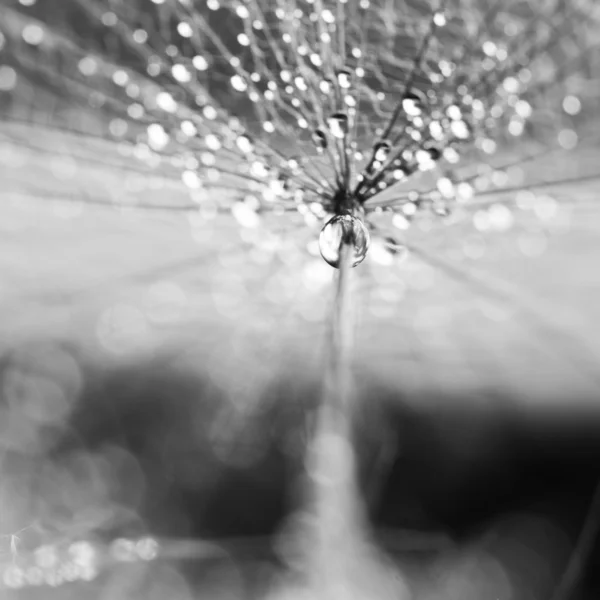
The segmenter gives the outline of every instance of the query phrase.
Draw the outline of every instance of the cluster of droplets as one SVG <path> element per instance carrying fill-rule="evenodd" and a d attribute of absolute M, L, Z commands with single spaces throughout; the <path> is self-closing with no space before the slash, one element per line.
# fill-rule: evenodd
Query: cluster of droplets
<path fill-rule="evenodd" d="M 321 240 L 350 239 L 341 234 L 358 207 L 368 234 L 379 235 L 371 225 L 372 214 L 392 213 L 391 223 L 402 232 L 423 210 L 443 220 L 481 191 L 459 169 L 460 163 L 488 165 L 493 155 L 525 135 L 547 130 L 547 109 L 558 102 L 560 114 L 572 121 L 583 110 L 579 96 L 560 90 L 559 66 L 587 59 L 591 34 L 587 2 L 567 10 L 560 4 L 523 10 L 520 2 L 509 2 L 478 12 L 466 1 L 444 9 L 442 3 L 393 6 L 383 1 L 329 2 L 321 0 L 272 4 L 258 0 L 232 2 L 176 0 L 121 2 L 73 0 L 60 5 L 85 22 L 81 36 L 50 12 L 28 13 L 36 3 L 21 2 L 23 8 L 2 8 L 2 43 L 17 58 L 14 66 L 0 66 L 0 84 L 19 102 L 18 78 L 38 86 L 48 72 L 66 88 L 72 101 L 82 99 L 91 109 L 81 117 L 88 130 L 94 120 L 121 144 L 131 144 L 140 162 L 177 171 L 201 215 L 218 194 L 218 211 L 229 211 L 242 228 L 255 228 L 266 214 L 298 213 L 307 224 L 326 222 Z M 550 137 L 567 151 L 579 143 L 575 127 L 561 125 Z M 322 243 L 323 256 L 332 250 Z M 357 257 L 367 255 L 357 247 Z M 576 43 L 580 53 L 569 50 Z"/>
<path fill-rule="evenodd" d="M 10 563 L 0 567 L 0 588 L 17 589 L 46 585 L 52 587 L 79 582 L 88 582 L 94 580 L 107 565 L 114 563 L 150 562 L 157 558 L 160 550 L 157 540 L 151 537 L 143 537 L 138 539 L 117 538 L 107 546 L 86 541 L 79 541 L 61 546 L 53 545 L 43 545 L 28 553 L 21 553 L 15 548 Z"/>
<path fill-rule="evenodd" d="M 67 583 L 71 583 L 79 581 L 91 581 L 97 577 L 99 567 L 97 549 L 90 543 L 81 541 L 73 543 L 64 548 L 59 548 L 48 545 L 40 546 L 28 556 L 23 556 L 17 552 L 13 555 L 11 563 L 2 568 L 2 583 L 6 588 L 15 589 L 45 585 L 55 587 Z"/>

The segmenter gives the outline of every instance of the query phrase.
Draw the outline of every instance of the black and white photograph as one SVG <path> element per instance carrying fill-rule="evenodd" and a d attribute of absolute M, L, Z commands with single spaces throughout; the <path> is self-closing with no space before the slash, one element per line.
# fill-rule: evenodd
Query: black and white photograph
<path fill-rule="evenodd" d="M 600 600 L 600 0 L 0 0 L 0 600 Z"/>

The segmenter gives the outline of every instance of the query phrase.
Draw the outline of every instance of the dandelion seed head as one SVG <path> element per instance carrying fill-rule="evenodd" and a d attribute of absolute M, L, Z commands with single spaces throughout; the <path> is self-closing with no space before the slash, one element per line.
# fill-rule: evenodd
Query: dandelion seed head
<path fill-rule="evenodd" d="M 456 203 L 466 206 L 478 193 L 512 183 L 495 177 L 463 182 L 458 174 L 465 163 L 485 163 L 544 126 L 544 107 L 554 101 L 566 119 L 547 141 L 566 151 L 576 150 L 581 135 L 576 123 L 566 122 L 582 114 L 582 99 L 573 82 L 567 95 L 552 83 L 558 59 L 543 53 L 535 55 L 527 49 L 527 18 L 510 1 L 498 8 L 497 26 L 478 22 L 474 11 L 462 6 L 386 10 L 384 4 L 370 1 L 285 3 L 243 2 L 152 0 L 144 16 L 134 8 L 124 11 L 103 0 L 94 8 L 89 0 L 80 1 L 91 32 L 100 31 L 114 55 L 98 54 L 86 38 L 73 33 L 81 51 L 74 64 L 76 75 L 99 88 L 85 100 L 93 111 L 107 112 L 105 131 L 146 164 L 180 169 L 179 180 L 192 192 L 217 183 L 243 198 L 248 192 L 269 200 L 272 212 L 285 213 L 288 201 L 301 197 L 305 204 L 341 215 L 360 207 L 367 224 L 369 213 L 389 214 L 389 226 L 406 202 L 406 185 L 429 189 L 431 214 L 446 218 Z M 20 29 L 20 40 L 33 48 L 53 38 L 55 25 L 32 21 Z M 560 17 L 559 8 L 537 7 L 530 10 L 541 16 L 536 43 L 552 40 L 552 22 Z M 20 84 L 19 73 L 11 63 L 0 65 L 0 92 L 13 92 Z M 585 19 L 572 21 L 573 31 L 585 36 Z M 281 166 L 292 159 L 298 163 L 283 180 Z M 74 60 L 75 54 L 52 49 L 58 60 Z M 305 216 L 309 224 L 320 211 L 312 209 Z M 557 44 L 557 53 L 568 53 L 567 44 Z M 109 78 L 115 86 L 104 90 L 102 82 Z"/>

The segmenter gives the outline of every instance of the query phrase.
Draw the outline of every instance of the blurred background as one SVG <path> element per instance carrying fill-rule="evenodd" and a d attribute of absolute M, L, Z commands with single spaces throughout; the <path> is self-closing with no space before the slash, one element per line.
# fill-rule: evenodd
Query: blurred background
<path fill-rule="evenodd" d="M 600 499 L 599 335 L 600 294 L 598 218 L 598 8 L 592 1 L 534 3 L 389 1 L 355 2 L 227 2 L 0 0 L 0 598 L 229 599 L 397 598 L 404 600 L 553 600 L 598 598 Z M 316 152 L 312 123 L 290 122 L 296 96 L 316 115 L 332 108 L 328 100 L 310 101 L 300 81 L 271 114 L 259 112 L 271 97 L 252 98 L 251 59 L 264 80 L 286 43 L 285 23 L 295 23 L 298 40 L 317 45 L 314 22 L 335 33 L 339 6 L 346 4 L 349 57 L 334 48 L 334 61 L 351 64 L 365 121 L 356 122 L 356 163 L 361 170 L 407 80 L 424 94 L 429 84 L 440 91 L 435 110 L 463 102 L 459 122 L 438 166 L 403 172 L 394 191 L 366 202 L 372 244 L 364 263 L 352 271 L 352 302 L 357 321 L 351 359 L 355 400 L 350 443 L 356 456 L 357 501 L 365 510 L 348 545 L 328 548 L 331 564 L 351 564 L 352 578 L 335 579 L 333 588 L 305 585 L 306 557 L 311 555 L 306 467 L 327 372 L 336 275 L 320 254 L 318 232 L 330 216 L 326 182 L 335 180 L 323 148 Z M 404 121 L 402 143 L 419 145 L 438 118 L 431 107 Z M 298 43 L 286 61 L 293 75 L 303 54 Z M 336 441 L 326 451 L 343 453 Z"/>

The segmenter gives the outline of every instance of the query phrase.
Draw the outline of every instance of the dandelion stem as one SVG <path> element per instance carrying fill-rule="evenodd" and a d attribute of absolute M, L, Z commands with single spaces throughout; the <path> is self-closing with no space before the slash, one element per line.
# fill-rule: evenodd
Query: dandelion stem
<path fill-rule="evenodd" d="M 313 494 L 315 525 L 315 537 L 312 556 L 314 561 L 310 566 L 310 576 L 316 588 L 323 592 L 347 581 L 350 554 L 356 546 L 356 534 L 361 531 L 361 509 L 355 474 L 355 461 L 351 430 L 353 394 L 350 367 L 350 356 L 353 338 L 353 308 L 351 284 L 352 266 L 352 247 L 342 242 L 340 262 L 335 289 L 322 402 L 318 413 L 312 447 L 309 451 L 308 469 L 311 475 L 310 483 Z"/>

